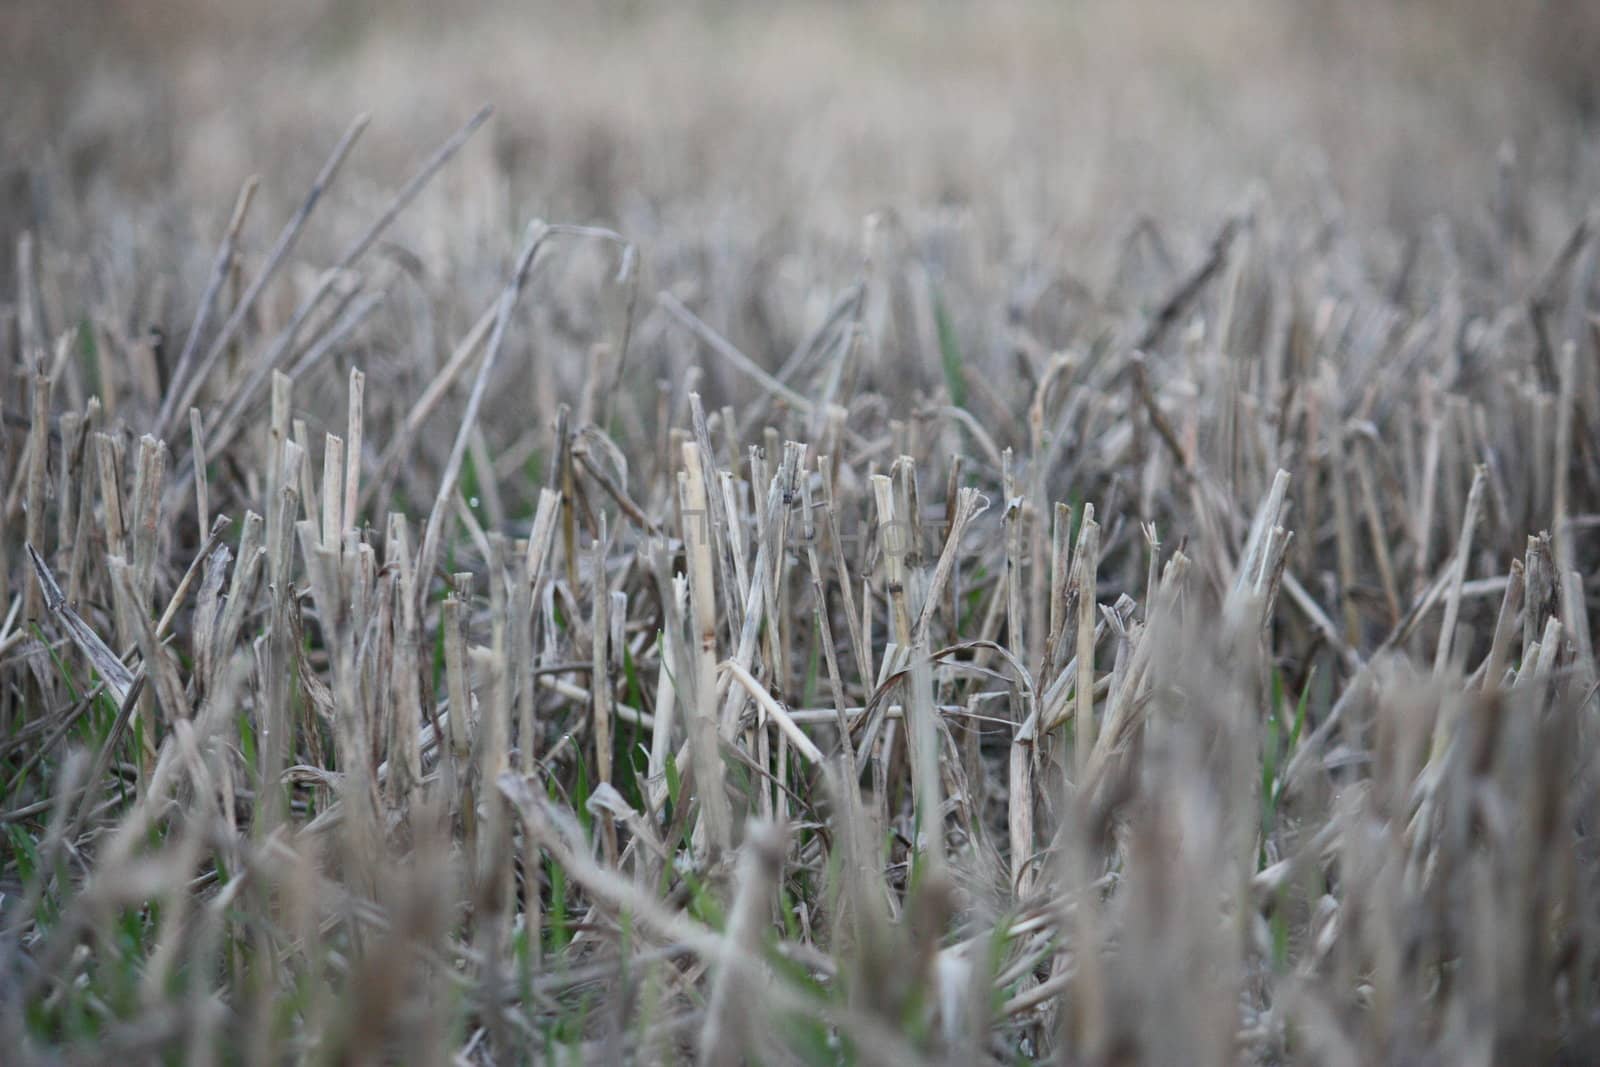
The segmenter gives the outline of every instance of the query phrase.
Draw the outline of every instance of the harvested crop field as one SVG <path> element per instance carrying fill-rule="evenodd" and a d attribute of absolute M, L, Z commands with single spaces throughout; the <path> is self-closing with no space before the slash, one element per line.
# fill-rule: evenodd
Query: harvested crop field
<path fill-rule="evenodd" d="M 1600 16 L 1585 0 L 1134 0 L 646 5 L 346 0 L 96 5 L 8 0 L 0 16 L 0 1041 L 5 1063 L 340 1064 L 1584 1064 L 1600 1062 L 1600 618 Z"/>

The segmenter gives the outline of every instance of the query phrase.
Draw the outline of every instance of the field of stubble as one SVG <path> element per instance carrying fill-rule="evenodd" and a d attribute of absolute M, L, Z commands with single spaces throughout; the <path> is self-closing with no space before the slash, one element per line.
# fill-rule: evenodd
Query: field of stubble
<path fill-rule="evenodd" d="M 0 21 L 0 1047 L 14 1064 L 542 1063 L 1585 1064 L 1600 1058 L 1600 683 L 1593 633 L 1600 544 L 1600 19 L 1582 0 L 1270 0 L 600 5 L 293 0 L 277 5 L 10 2 Z"/>

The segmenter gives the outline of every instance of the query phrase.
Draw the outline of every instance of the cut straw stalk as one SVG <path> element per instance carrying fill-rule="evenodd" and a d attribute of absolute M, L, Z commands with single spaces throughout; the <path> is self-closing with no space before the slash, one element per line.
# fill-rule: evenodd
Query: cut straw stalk
<path fill-rule="evenodd" d="M 658 595 L 663 609 L 663 625 L 660 636 L 659 668 L 647 774 L 652 781 L 661 781 L 663 788 L 667 760 L 670 755 L 677 707 L 677 688 L 673 676 L 683 676 L 685 659 L 682 646 L 683 621 L 687 613 L 688 583 L 682 575 L 669 575 L 669 561 L 665 541 L 656 538 L 650 544 L 649 559 L 656 578 Z"/>
<path fill-rule="evenodd" d="M 595 742 L 595 760 L 599 782 L 603 787 L 611 787 L 613 779 L 613 720 L 611 695 L 609 642 L 611 626 L 609 617 L 610 599 L 605 566 L 608 539 L 605 518 L 602 514 L 591 556 L 591 619 L 592 665 L 590 681 L 591 709 Z M 608 866 L 617 867 L 618 851 L 615 822 L 608 810 L 601 815 L 602 842 Z"/>
<path fill-rule="evenodd" d="M 1462 590 L 1470 563 L 1474 532 L 1478 522 L 1486 480 L 1486 468 L 1480 463 L 1474 470 L 1474 475 L 1464 511 L 1455 554 L 1452 559 L 1447 597 L 1433 668 L 1436 677 L 1441 676 L 1449 664 L 1462 597 Z"/>
<path fill-rule="evenodd" d="M 51 383 L 44 373 L 34 373 L 30 379 L 31 414 L 28 442 L 30 457 L 27 472 L 25 538 L 29 546 L 37 546 L 35 551 L 43 549 L 45 528 L 45 492 L 49 455 L 49 440 L 48 436 Z M 40 589 L 33 583 L 27 583 L 24 594 L 23 618 L 32 621 L 39 619 Z"/>
<path fill-rule="evenodd" d="M 686 441 L 682 447 L 685 471 L 683 485 L 685 522 L 683 537 L 687 561 L 697 667 L 692 688 L 694 703 L 688 718 L 689 746 L 700 804 L 700 825 L 704 827 L 707 847 L 717 853 L 726 852 L 731 845 L 731 812 L 723 790 L 724 772 L 718 745 L 716 624 L 708 506 L 700 446 Z"/>
<path fill-rule="evenodd" d="M 1074 556 L 1077 570 L 1078 613 L 1077 624 L 1077 669 L 1074 755 L 1079 776 L 1085 772 L 1090 756 L 1097 744 L 1097 727 L 1094 717 L 1094 656 L 1096 632 L 1096 575 L 1099 553 L 1099 527 L 1094 518 L 1092 506 L 1086 505 Z"/>
<path fill-rule="evenodd" d="M 347 449 L 341 508 L 341 537 L 346 529 L 353 529 L 359 526 L 360 483 L 364 430 L 365 375 L 361 370 L 352 368 L 349 375 L 346 445 Z"/>

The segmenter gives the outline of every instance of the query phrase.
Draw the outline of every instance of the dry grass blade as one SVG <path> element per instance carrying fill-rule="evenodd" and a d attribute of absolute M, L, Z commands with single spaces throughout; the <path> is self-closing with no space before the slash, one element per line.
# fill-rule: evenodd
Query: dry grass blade
<path fill-rule="evenodd" d="M 119 705 L 127 701 L 135 682 L 135 675 L 68 603 L 50 568 L 30 543 L 26 547 L 45 605 L 103 681 Z"/>
<path fill-rule="evenodd" d="M 782 398 L 797 410 L 809 413 L 812 409 L 811 402 L 769 374 L 703 322 L 670 293 L 662 292 L 657 297 L 658 303 L 709 347 L 768 391 Z"/>
<path fill-rule="evenodd" d="M 192 406 L 205 382 L 245 322 L 264 289 L 295 245 L 312 213 L 335 178 L 351 149 L 370 121 L 367 115 L 359 115 L 350 125 L 337 142 L 299 207 L 286 224 L 249 287 L 236 303 L 234 309 L 192 372 L 180 364 L 154 423 L 163 435 L 171 425 L 176 413 Z"/>
<path fill-rule="evenodd" d="M 429 517 L 420 548 L 416 570 L 420 595 L 425 595 L 431 581 L 434 561 L 437 556 L 447 502 L 454 496 L 457 478 L 477 413 L 482 404 L 492 370 L 503 344 L 513 310 L 531 269 L 536 255 L 548 233 L 548 227 L 541 223 L 530 224 L 510 277 L 500 296 L 493 328 L 453 445 Z"/>
<path fill-rule="evenodd" d="M 185 338 L 184 346 L 169 381 L 174 384 L 183 382 L 189 377 L 202 338 L 208 326 L 229 271 L 233 264 L 238 237 L 259 185 L 259 176 L 250 176 L 241 188 L 222 242 L 218 250 L 211 274 L 196 310 L 194 318 Z M 164 402 L 164 410 L 158 417 L 158 425 L 164 425 L 175 409 L 168 411 Z"/>

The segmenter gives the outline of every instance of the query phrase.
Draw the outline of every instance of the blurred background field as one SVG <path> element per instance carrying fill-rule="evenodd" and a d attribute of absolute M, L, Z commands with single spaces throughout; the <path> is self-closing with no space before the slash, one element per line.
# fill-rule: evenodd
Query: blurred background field
<path fill-rule="evenodd" d="M 1496 153 L 1509 144 L 1555 213 L 1590 195 L 1596 166 L 1594 57 L 1600 50 L 1600 12 L 1582 0 L 1230 0 L 1201 4 L 1165 0 L 891 4 L 430 3 L 326 0 L 257 4 L 179 0 L 156 4 L 12 0 L 0 14 L 6 105 L 0 120 L 0 160 L 71 184 L 36 190 L 32 210 L 46 219 L 118 199 L 163 203 L 162 190 L 179 191 L 200 224 L 224 215 L 241 178 L 260 172 L 265 196 L 291 197 L 351 114 L 370 111 L 375 124 L 351 170 L 377 183 L 486 99 L 500 110 L 493 129 L 435 199 L 469 222 L 530 213 L 616 224 L 641 242 L 657 231 L 721 227 L 757 244 L 786 233 L 820 242 L 849 240 L 868 210 L 927 212 L 945 204 L 977 211 L 985 239 L 1026 254 L 1026 241 L 1068 241 L 1148 215 L 1172 226 L 1212 219 L 1260 181 L 1298 196 L 1336 198 L 1359 224 L 1415 232 L 1437 217 L 1478 223 L 1493 195 Z"/>
<path fill-rule="evenodd" d="M 983 364 L 1007 318 L 1021 317 L 1047 349 L 1082 339 L 1095 316 L 1143 309 L 1166 294 L 1227 214 L 1260 210 L 1268 239 L 1308 254 L 1338 244 L 1352 277 L 1435 279 L 1455 270 L 1525 282 L 1595 197 L 1600 164 L 1592 58 L 1600 51 L 1600 12 L 1583 0 L 1270 0 L 731 4 L 388 3 L 336 0 L 85 4 L 13 0 L 0 11 L 5 106 L 0 116 L 0 248 L 28 229 L 39 235 L 45 280 L 86 273 L 83 249 L 127 281 L 111 304 L 124 330 L 180 329 L 241 182 L 259 174 L 258 200 L 240 241 L 243 256 L 260 255 L 350 118 L 365 111 L 373 121 L 300 246 L 301 263 L 325 262 L 368 222 L 357 207 L 394 188 L 422 153 L 487 101 L 497 116 L 387 235 L 385 265 L 425 300 L 439 343 L 460 333 L 497 287 L 521 227 L 531 217 L 611 226 L 641 248 L 646 293 L 671 286 L 760 362 L 772 366 L 822 319 L 830 300 L 871 255 L 890 274 L 906 255 L 951 291 L 949 314 L 970 355 Z M 571 394 L 596 332 L 569 320 L 550 373 Z M 407 299 L 391 297 L 375 321 L 416 321 Z M 0 293 L 14 288 L 15 258 L 0 256 Z M 877 254 L 863 237 L 866 219 L 880 220 Z"/>

